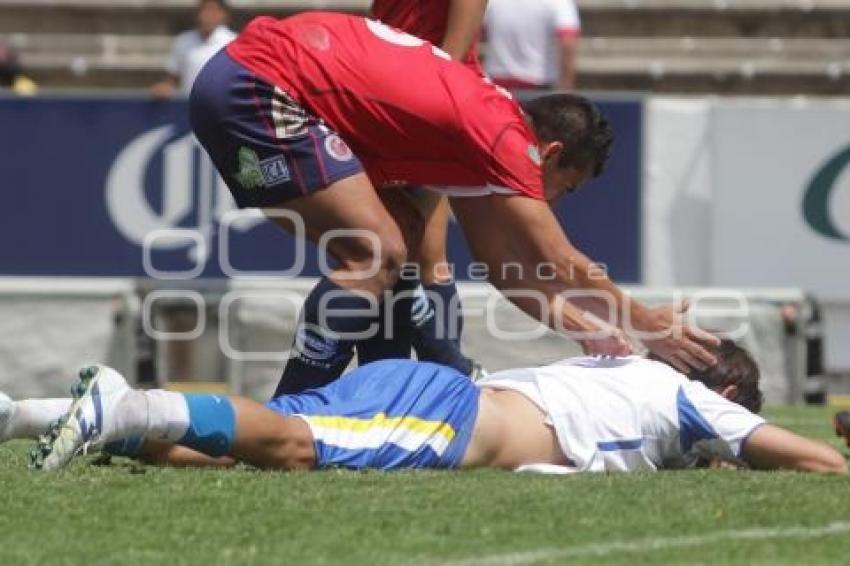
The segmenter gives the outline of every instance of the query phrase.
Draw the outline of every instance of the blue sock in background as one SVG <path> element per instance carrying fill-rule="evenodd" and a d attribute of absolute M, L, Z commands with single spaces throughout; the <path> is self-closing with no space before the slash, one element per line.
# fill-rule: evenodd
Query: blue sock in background
<path fill-rule="evenodd" d="M 424 294 L 415 300 L 411 314 L 413 327 L 412 340 L 413 346 L 417 353 L 418 359 L 442 364 L 453 368 L 467 375 L 471 373 L 474 363 L 462 353 L 460 343 L 463 324 L 463 315 L 455 283 L 453 281 L 445 284 L 431 284 L 422 286 Z M 432 294 L 439 298 L 436 302 L 429 296 Z M 452 328 L 457 329 L 453 336 Z"/>
<path fill-rule="evenodd" d="M 323 386 L 337 379 L 345 369 L 353 356 L 353 339 L 339 338 L 336 335 L 364 332 L 377 322 L 374 316 L 334 315 L 333 311 L 348 310 L 367 311 L 373 303 L 369 299 L 344 289 L 324 276 L 310 293 L 305 301 L 297 329 L 292 351 L 274 395 L 294 394 Z M 326 303 L 327 311 L 320 314 L 321 297 L 333 292 L 333 298 Z M 325 323 L 326 327 L 320 327 L 320 321 Z"/>
<path fill-rule="evenodd" d="M 407 359 L 411 357 L 412 341 L 411 309 L 414 301 L 413 292 L 419 285 L 418 279 L 400 278 L 392 291 L 392 305 L 388 304 L 386 300 L 382 302 L 380 307 L 379 330 L 373 337 L 357 343 L 358 362 L 361 366 L 371 362 L 383 359 Z M 391 319 L 391 326 L 387 326 L 387 308 L 392 308 Z"/>

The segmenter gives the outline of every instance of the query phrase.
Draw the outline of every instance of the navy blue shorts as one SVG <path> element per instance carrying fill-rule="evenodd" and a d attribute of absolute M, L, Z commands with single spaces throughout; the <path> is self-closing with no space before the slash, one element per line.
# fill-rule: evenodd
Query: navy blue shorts
<path fill-rule="evenodd" d="M 468 377 L 451 368 L 435 364 L 410 360 L 384 360 L 360 367 L 327 386 L 298 394 L 281 396 L 267 403 L 267 408 L 288 416 L 298 416 L 307 422 L 313 436 L 318 468 L 336 467 L 385 470 L 419 468 L 456 468 L 461 464 L 471 438 L 478 411 L 479 390 Z"/>
<path fill-rule="evenodd" d="M 258 77 L 236 61 L 223 49 L 207 63 L 194 84 L 190 98 L 190 120 L 194 133 L 211 158 L 240 208 L 273 206 L 324 188 L 335 182 L 363 171 L 363 166 L 342 138 L 289 96 L 286 92 Z"/>

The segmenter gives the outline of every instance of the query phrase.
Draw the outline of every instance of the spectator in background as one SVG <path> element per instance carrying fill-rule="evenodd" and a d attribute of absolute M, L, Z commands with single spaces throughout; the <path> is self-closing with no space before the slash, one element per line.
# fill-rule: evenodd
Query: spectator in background
<path fill-rule="evenodd" d="M 158 98 L 167 98 L 179 94 L 185 96 L 189 95 L 195 79 L 209 59 L 236 37 L 236 33 L 229 28 L 230 8 L 226 0 L 201 0 L 198 5 L 196 16 L 196 28 L 182 33 L 175 39 L 171 55 L 166 64 L 167 77 L 151 87 L 151 93 Z"/>
<path fill-rule="evenodd" d="M 485 62 L 485 70 L 495 83 L 506 88 L 556 89 L 573 90 L 575 83 L 577 43 L 580 35 L 580 19 L 574 0 L 529 0 L 520 3 L 515 0 L 490 0 L 484 21 L 484 28 L 488 43 L 488 50 Z"/>
<path fill-rule="evenodd" d="M 8 89 L 19 95 L 32 95 L 36 93 L 37 87 L 33 81 L 24 75 L 18 60 L 17 55 L 11 47 L 1 39 L 0 42 L 0 89 Z"/>

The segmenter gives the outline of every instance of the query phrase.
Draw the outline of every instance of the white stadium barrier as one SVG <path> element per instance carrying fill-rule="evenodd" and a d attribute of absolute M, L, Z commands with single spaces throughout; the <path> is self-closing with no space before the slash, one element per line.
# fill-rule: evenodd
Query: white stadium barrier
<path fill-rule="evenodd" d="M 211 303 L 207 306 L 209 328 L 197 342 L 197 348 L 206 354 L 196 357 L 209 360 L 213 351 L 221 358 L 222 377 L 232 390 L 262 399 L 272 392 L 288 353 L 301 303 L 315 282 L 310 279 L 284 280 L 233 280 L 228 283 L 207 283 L 195 288 Z M 701 326 L 729 332 L 743 326 L 747 329 L 739 339 L 753 353 L 762 369 L 766 396 L 770 403 L 797 403 L 802 401 L 806 375 L 806 345 L 804 332 L 788 333 L 786 327 L 800 328 L 809 315 L 811 305 L 802 291 L 787 289 L 695 289 L 671 290 L 633 287 L 628 290 L 636 297 L 653 305 L 686 298 L 693 302 Z M 540 365 L 580 353 L 577 344 L 541 326 L 515 308 L 487 284 L 461 282 L 459 286 L 465 314 L 463 341 L 465 352 L 491 371 L 513 367 Z M 160 360 L 160 378 L 165 379 L 168 373 L 168 360 Z M 781 310 L 789 305 L 795 319 L 786 321 Z M 181 300 L 175 298 L 176 303 L 160 302 L 159 309 L 173 308 Z"/>
<path fill-rule="evenodd" d="M 315 281 L 310 279 L 198 281 L 179 287 L 147 281 L 58 278 L 48 279 L 0 278 L 0 389 L 14 396 L 64 395 L 77 367 L 96 361 L 113 365 L 134 381 L 151 344 L 155 353 L 155 382 L 164 385 L 207 387 L 226 384 L 228 390 L 263 399 L 271 395 L 287 356 L 301 304 Z M 635 297 L 652 305 L 690 298 L 702 327 L 731 332 L 738 328 L 745 329 L 738 340 L 754 354 L 762 370 L 765 396 L 770 403 L 801 403 L 806 379 L 806 335 L 802 331 L 788 332 L 788 328 L 802 329 L 812 305 L 802 291 L 787 289 L 668 289 L 633 287 L 627 290 Z M 516 309 L 487 284 L 463 283 L 459 284 L 465 315 L 463 339 L 464 351 L 491 371 L 514 367 L 539 365 L 581 353 L 577 344 L 545 328 Z"/>
<path fill-rule="evenodd" d="M 824 332 L 824 364 L 830 373 L 847 374 L 850 370 L 850 287 L 845 283 L 850 275 L 850 179 L 847 174 L 849 101 L 845 99 L 791 98 L 689 98 L 656 96 L 647 100 L 643 192 L 643 277 L 647 286 L 697 286 L 760 287 L 774 285 L 803 288 L 817 297 L 822 309 Z"/>
<path fill-rule="evenodd" d="M 15 398 L 30 396 L 67 396 L 76 369 L 91 363 L 106 363 L 119 369 L 133 381 L 136 376 L 135 338 L 139 308 L 134 282 L 128 279 L 30 278 L 0 278 L 0 389 Z"/>

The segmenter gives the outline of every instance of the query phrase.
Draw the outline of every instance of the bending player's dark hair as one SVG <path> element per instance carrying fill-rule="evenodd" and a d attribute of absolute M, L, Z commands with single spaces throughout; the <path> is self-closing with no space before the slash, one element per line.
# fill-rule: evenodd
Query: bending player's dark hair
<path fill-rule="evenodd" d="M 712 390 L 719 391 L 731 385 L 735 385 L 737 389 L 736 395 L 730 400 L 744 407 L 754 413 L 760 412 L 763 402 L 763 394 L 759 387 L 760 373 L 758 366 L 750 354 L 731 340 L 723 339 L 718 347 L 706 347 L 718 360 L 718 364 L 703 371 L 692 369 L 688 376 L 692 380 L 699 381 Z M 651 357 L 657 361 L 663 361 L 651 354 Z"/>
<path fill-rule="evenodd" d="M 559 93 L 539 97 L 524 103 L 523 108 L 530 118 L 536 134 L 542 142 L 562 142 L 564 149 L 559 158 L 559 167 L 593 167 L 593 177 L 600 175 L 609 156 L 614 136 L 606 118 L 590 100 L 578 95 L 565 93 Z"/>

